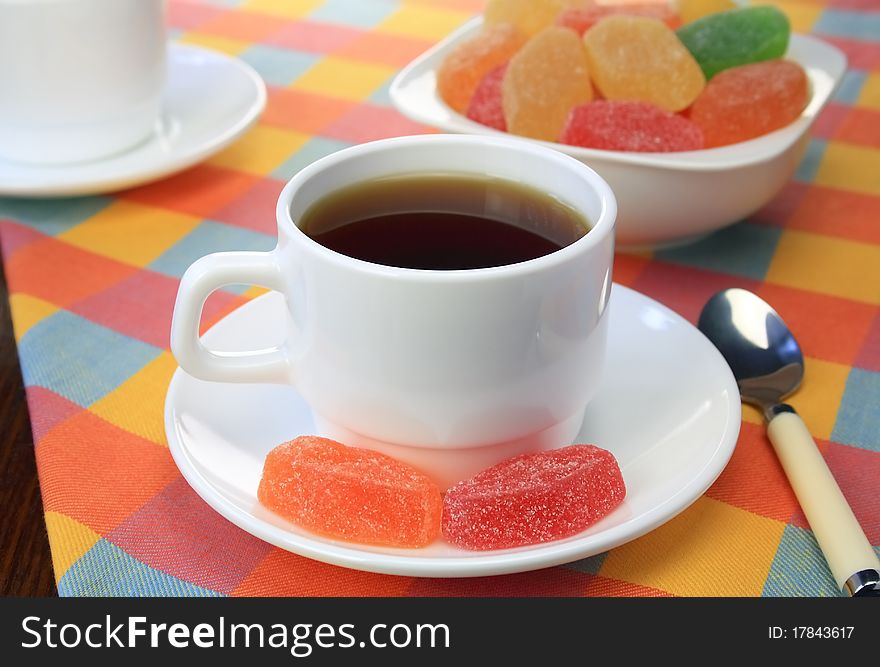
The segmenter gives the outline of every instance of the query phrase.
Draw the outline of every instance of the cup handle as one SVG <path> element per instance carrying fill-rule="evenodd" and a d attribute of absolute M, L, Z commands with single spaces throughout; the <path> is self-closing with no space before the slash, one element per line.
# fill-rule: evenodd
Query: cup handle
<path fill-rule="evenodd" d="M 261 350 L 237 352 L 219 352 L 208 349 L 199 338 L 199 325 L 204 304 L 209 295 L 217 289 L 230 284 L 251 284 L 283 292 L 284 288 L 275 252 L 226 252 L 211 254 L 200 258 L 187 269 L 181 281 L 174 309 L 171 330 L 171 350 L 183 370 L 194 377 L 206 381 L 249 383 L 288 383 L 290 379 L 288 357 L 281 346 Z"/>

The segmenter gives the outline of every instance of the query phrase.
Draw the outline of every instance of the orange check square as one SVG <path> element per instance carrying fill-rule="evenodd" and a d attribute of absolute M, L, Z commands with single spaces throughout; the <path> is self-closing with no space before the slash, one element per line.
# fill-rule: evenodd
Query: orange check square
<path fill-rule="evenodd" d="M 401 36 L 372 32 L 366 32 L 337 51 L 335 55 L 342 56 L 365 62 L 371 62 L 390 65 L 397 67 L 402 67 L 432 46 L 431 41 Z"/>
<path fill-rule="evenodd" d="M 411 579 L 407 577 L 361 572 L 316 561 L 280 549 L 274 548 L 233 591 L 234 596 L 259 596 L 328 597 L 343 596 L 366 597 L 397 597 L 405 595 Z"/>
<path fill-rule="evenodd" d="M 45 510 L 60 512 L 73 518 L 102 535 L 111 530 L 179 475 L 168 450 L 108 423 L 90 412 L 83 411 L 56 426 L 41 440 L 38 465 Z"/>
<path fill-rule="evenodd" d="M 215 212 L 225 206 L 250 187 L 258 180 L 257 176 L 229 169 L 206 164 L 201 164 L 176 176 L 120 193 L 120 198 L 167 209 L 204 218 L 209 217 Z"/>
<path fill-rule="evenodd" d="M 53 238 L 45 238 L 23 248 L 6 262 L 10 293 L 22 292 L 62 307 L 85 298 L 118 282 L 135 272 L 136 268 L 76 247 Z"/>
<path fill-rule="evenodd" d="M 835 140 L 877 148 L 880 148 L 880 110 L 853 107 L 842 121 L 835 134 Z"/>
<path fill-rule="evenodd" d="M 650 263 L 650 258 L 634 254 L 620 253 L 615 256 L 613 268 L 613 281 L 631 287 L 642 272 Z"/>
<path fill-rule="evenodd" d="M 199 26 L 199 31 L 224 37 L 251 42 L 260 42 L 279 30 L 284 24 L 277 18 L 262 14 L 243 11 L 235 11 L 221 14 Z"/>
<path fill-rule="evenodd" d="M 724 471 L 705 494 L 710 497 L 759 515 L 785 522 L 790 519 L 798 507 L 798 503 L 769 441 L 764 426 L 743 421 L 734 453 Z"/>
<path fill-rule="evenodd" d="M 319 134 L 326 127 L 357 106 L 356 102 L 290 89 L 269 88 L 268 101 L 262 122 L 268 125 L 273 125 L 294 130 L 308 134 Z"/>
<path fill-rule="evenodd" d="M 806 190 L 791 214 L 788 224 L 791 228 L 876 244 L 880 244 L 880 198 L 839 189 L 814 185 Z"/>
<path fill-rule="evenodd" d="M 803 352 L 807 356 L 848 365 L 853 364 L 868 334 L 876 309 L 868 304 L 800 289 L 765 283 L 756 292 L 776 309 L 796 336 Z"/>

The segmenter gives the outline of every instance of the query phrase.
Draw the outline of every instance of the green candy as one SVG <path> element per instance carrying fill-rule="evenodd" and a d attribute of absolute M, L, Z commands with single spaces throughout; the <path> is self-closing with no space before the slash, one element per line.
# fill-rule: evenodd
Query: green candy
<path fill-rule="evenodd" d="M 737 66 L 781 57 L 786 53 L 790 32 L 789 22 L 784 13 L 772 6 L 755 6 L 731 10 L 706 16 L 678 29 L 677 35 L 694 57 L 702 69 L 707 80 L 722 70 Z"/>

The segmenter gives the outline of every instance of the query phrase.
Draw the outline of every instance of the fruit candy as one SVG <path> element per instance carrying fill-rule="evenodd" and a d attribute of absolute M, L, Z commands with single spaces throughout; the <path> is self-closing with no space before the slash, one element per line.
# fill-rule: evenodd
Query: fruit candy
<path fill-rule="evenodd" d="M 476 37 L 459 45 L 446 56 L 438 71 L 437 78 L 438 91 L 446 103 L 459 113 L 465 113 L 474 91 L 485 74 L 500 65 L 506 63 L 526 40 L 511 24 L 496 24 L 485 29 Z"/>
<path fill-rule="evenodd" d="M 728 69 L 714 77 L 690 110 L 690 119 L 703 130 L 706 147 L 720 146 L 754 138 L 789 124 L 801 114 L 809 99 L 807 78 L 803 69 L 795 63 L 783 60 L 773 60 Z"/>
<path fill-rule="evenodd" d="M 502 87 L 507 67 L 507 63 L 494 69 L 484 76 L 473 95 L 467 110 L 467 117 L 482 124 L 503 131 L 507 131 L 502 102 Z"/>
<path fill-rule="evenodd" d="M 607 99 L 647 102 L 673 112 L 687 108 L 704 88 L 705 80 L 699 66 L 671 29 L 660 21 L 652 18 L 620 15 L 603 19 L 585 34 L 583 40 L 585 44 L 590 73 L 601 95 Z"/>
<path fill-rule="evenodd" d="M 738 6 L 732 0 L 679 0 L 675 5 L 677 10 L 683 24 L 687 24 L 708 15 L 733 9 Z"/>
<path fill-rule="evenodd" d="M 632 3 L 634 4 L 610 5 L 597 5 L 582 9 L 575 8 L 564 10 L 557 18 L 556 23 L 561 26 L 570 28 L 582 35 L 600 20 L 609 16 L 620 15 L 640 16 L 659 19 L 674 29 L 680 26 L 682 22 L 670 6 L 666 4 L 646 4 Z"/>
<path fill-rule="evenodd" d="M 611 101 L 600 100 L 576 107 L 570 113 L 560 141 L 567 144 L 609 150 L 648 152 L 663 152 L 697 150 L 703 148 L 703 136 L 697 125 L 680 115 L 670 113 L 650 104 L 639 102 Z"/>
<path fill-rule="evenodd" d="M 442 526 L 444 536 L 450 543 L 471 550 L 502 549 L 562 539 L 582 531 L 608 514 L 623 501 L 626 490 L 617 462 L 610 452 L 591 445 L 574 445 L 566 448 L 513 457 L 451 487 L 444 496 Z"/>
<path fill-rule="evenodd" d="M 373 451 L 348 447 L 328 439 L 311 436 L 302 436 L 275 448 L 267 455 L 258 492 L 259 501 L 269 509 L 301 527 L 329 537 L 355 542 L 401 547 L 422 547 L 433 541 L 439 532 L 442 501 L 438 487 L 426 476 L 415 469 L 390 457 Z"/>
<path fill-rule="evenodd" d="M 503 109 L 508 131 L 514 134 L 555 142 L 562 129 L 569 111 L 573 106 L 592 100 L 592 93 L 583 44 L 575 32 L 565 28 L 550 27 L 537 34 L 513 57 L 508 67 L 502 88 Z"/>
<path fill-rule="evenodd" d="M 571 7 L 587 7 L 593 4 L 592 0 L 489 0 L 483 15 L 485 24 L 508 23 L 513 25 L 522 33 L 529 37 L 533 36 L 545 28 L 553 24 L 554 20 L 561 11 Z"/>
<path fill-rule="evenodd" d="M 706 16 L 678 29 L 677 35 L 696 59 L 708 80 L 721 71 L 735 66 L 782 57 L 786 53 L 790 32 L 789 21 L 783 12 L 773 6 L 756 6 L 736 9 Z"/>

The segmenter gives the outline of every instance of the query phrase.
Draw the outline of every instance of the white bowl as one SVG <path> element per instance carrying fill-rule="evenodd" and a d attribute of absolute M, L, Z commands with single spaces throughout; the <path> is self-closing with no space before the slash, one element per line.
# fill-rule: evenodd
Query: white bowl
<path fill-rule="evenodd" d="M 846 69 L 846 57 L 839 49 L 808 35 L 792 34 L 786 57 L 800 64 L 807 71 L 813 96 L 800 118 L 788 126 L 755 139 L 724 147 L 677 153 L 632 153 L 591 149 L 550 142 L 539 142 L 576 158 L 593 168 L 610 184 L 618 200 L 617 244 L 633 247 L 669 244 L 695 238 L 744 219 L 767 203 L 789 179 L 806 149 L 811 125 L 838 85 Z M 447 53 L 459 43 L 470 38 L 481 29 L 482 18 L 475 18 L 409 64 L 393 80 L 390 92 L 395 107 L 410 119 L 439 128 L 445 132 L 513 136 L 474 122 L 452 110 L 439 96 L 436 84 L 436 71 Z"/>

